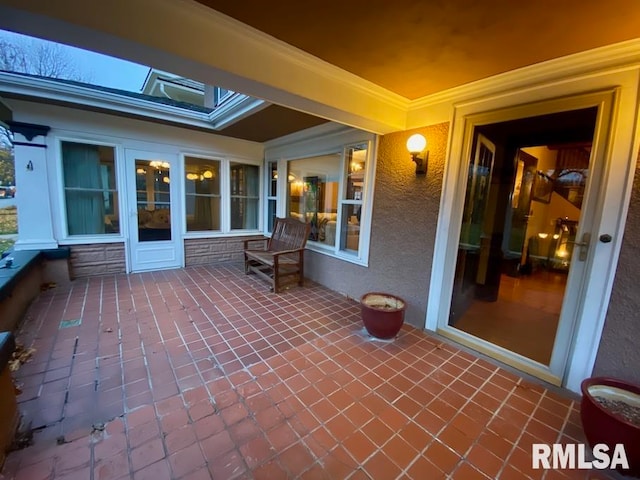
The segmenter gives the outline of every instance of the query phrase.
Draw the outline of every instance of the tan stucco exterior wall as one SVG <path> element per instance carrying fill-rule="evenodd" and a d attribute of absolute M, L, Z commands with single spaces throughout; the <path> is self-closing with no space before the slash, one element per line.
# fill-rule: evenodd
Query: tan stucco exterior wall
<path fill-rule="evenodd" d="M 603 333 L 594 370 L 594 376 L 614 376 L 640 384 L 640 325 L 640 289 L 638 285 L 638 278 L 640 270 L 640 155 L 635 175 L 623 242 Z"/>
<path fill-rule="evenodd" d="M 406 322 L 424 328 L 439 205 L 442 187 L 449 123 L 444 123 L 419 129 L 385 135 L 380 138 L 377 155 L 375 198 L 373 208 L 369 266 L 364 267 L 344 262 L 328 256 L 313 252 L 307 252 L 306 272 L 307 277 L 353 298 L 358 298 L 369 291 L 384 291 L 399 295 L 407 301 Z M 406 148 L 407 138 L 414 133 L 422 133 L 428 141 L 429 159 L 427 176 L 415 176 L 415 166 Z"/>

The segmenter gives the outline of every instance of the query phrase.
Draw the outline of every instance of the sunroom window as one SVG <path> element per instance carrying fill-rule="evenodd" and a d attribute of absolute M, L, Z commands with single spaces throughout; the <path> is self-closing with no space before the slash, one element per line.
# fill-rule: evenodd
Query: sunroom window
<path fill-rule="evenodd" d="M 119 234 L 120 230 L 118 211 L 118 199 L 115 166 L 115 152 L 113 147 L 64 141 L 61 144 L 64 193 L 67 232 L 69 236 L 88 235 Z"/>
<path fill-rule="evenodd" d="M 219 231 L 221 227 L 220 161 L 193 157 L 185 157 L 185 170 L 186 174 L 185 185 L 186 217 L 187 231 Z"/>
<path fill-rule="evenodd" d="M 367 151 L 367 144 L 347 147 L 344 152 L 288 161 L 288 215 L 311 225 L 309 241 L 332 249 L 354 254 L 359 253 L 361 212 L 363 204 Z"/>
<path fill-rule="evenodd" d="M 363 202 L 365 171 L 367 155 L 367 144 L 360 144 L 362 145 L 351 146 L 346 149 L 345 154 L 346 171 L 345 194 L 341 202 L 341 208 L 342 212 L 341 221 L 341 237 L 340 250 L 358 251 L 359 247 L 361 218 Z"/>
<path fill-rule="evenodd" d="M 270 233 L 273 231 L 273 227 L 277 212 L 277 193 L 278 171 L 277 162 L 267 162 L 267 172 L 268 176 L 267 183 L 267 209 L 266 218 L 267 226 L 266 230 Z"/>
<path fill-rule="evenodd" d="M 232 162 L 230 165 L 230 208 L 231 230 L 254 230 L 259 228 L 259 198 L 260 190 L 259 186 L 260 178 L 260 169 L 258 166 Z"/>

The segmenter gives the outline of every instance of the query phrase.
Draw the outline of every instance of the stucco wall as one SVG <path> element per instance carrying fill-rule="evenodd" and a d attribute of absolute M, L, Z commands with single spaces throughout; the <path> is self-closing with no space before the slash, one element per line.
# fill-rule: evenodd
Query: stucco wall
<path fill-rule="evenodd" d="M 634 180 L 632 193 L 623 242 L 606 320 L 594 370 L 594 375 L 601 376 L 614 376 L 640 384 L 640 325 L 640 290 L 638 286 L 638 272 L 640 272 L 640 157 Z"/>
<path fill-rule="evenodd" d="M 390 134 L 380 138 L 378 148 L 369 263 L 368 267 L 357 266 L 309 250 L 306 254 L 305 273 L 307 277 L 353 298 L 358 298 L 368 291 L 387 291 L 403 297 L 407 302 L 406 321 L 416 326 L 424 327 L 438 212 L 442 185 L 449 124 L 444 123 L 415 130 Z M 422 133 L 428 141 L 429 159 L 427 177 L 416 177 L 414 164 L 406 148 L 406 141 L 412 133 Z"/>

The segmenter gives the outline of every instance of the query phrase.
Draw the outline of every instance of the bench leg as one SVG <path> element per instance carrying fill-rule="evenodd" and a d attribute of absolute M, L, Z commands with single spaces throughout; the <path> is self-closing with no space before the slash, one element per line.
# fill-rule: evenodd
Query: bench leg
<path fill-rule="evenodd" d="M 304 286 L 304 251 L 301 251 L 299 255 L 299 267 L 298 272 L 299 276 L 298 285 L 300 286 Z"/>
<path fill-rule="evenodd" d="M 274 262 L 272 274 L 272 288 L 271 288 L 274 293 L 279 293 L 279 263 L 277 255 L 274 259 Z"/>

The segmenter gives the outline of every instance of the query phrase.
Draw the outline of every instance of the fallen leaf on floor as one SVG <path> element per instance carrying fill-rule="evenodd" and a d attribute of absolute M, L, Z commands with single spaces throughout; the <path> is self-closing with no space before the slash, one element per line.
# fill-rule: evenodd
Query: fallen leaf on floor
<path fill-rule="evenodd" d="M 9 368 L 11 372 L 17 371 L 20 367 L 22 365 L 30 360 L 32 356 L 37 350 L 33 348 L 25 348 L 21 343 L 16 343 L 15 349 L 9 362 Z"/>
<path fill-rule="evenodd" d="M 55 282 L 48 282 L 40 285 L 40 290 L 43 291 L 44 291 L 55 288 L 57 286 Z"/>

